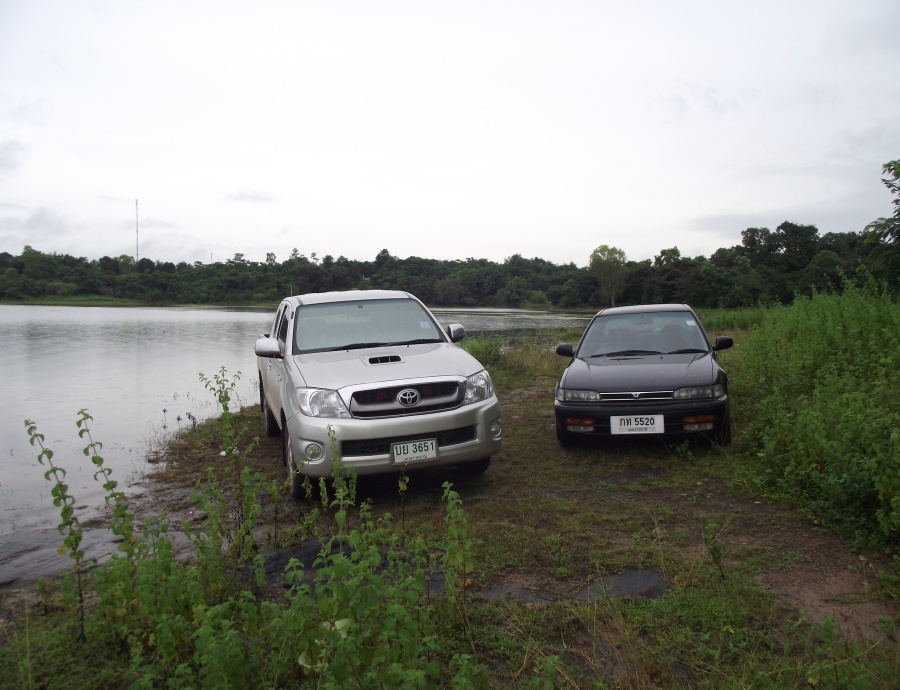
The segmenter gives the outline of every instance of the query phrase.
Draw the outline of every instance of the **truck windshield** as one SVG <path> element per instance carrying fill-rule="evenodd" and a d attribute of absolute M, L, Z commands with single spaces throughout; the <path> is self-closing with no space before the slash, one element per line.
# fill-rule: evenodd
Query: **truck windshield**
<path fill-rule="evenodd" d="M 294 322 L 294 354 L 332 350 L 357 349 L 387 345 L 412 344 L 426 342 L 440 342 L 444 340 L 439 327 L 417 301 L 410 299 L 382 299 L 378 300 L 364 300 L 305 305 L 298 308 Z"/>

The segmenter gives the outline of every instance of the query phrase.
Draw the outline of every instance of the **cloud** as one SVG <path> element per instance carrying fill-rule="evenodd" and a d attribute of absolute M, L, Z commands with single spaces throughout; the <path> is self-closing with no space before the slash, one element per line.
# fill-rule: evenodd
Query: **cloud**
<path fill-rule="evenodd" d="M 24 216 L 20 215 L 8 215 L 4 217 L 0 216 L 0 245 L 12 252 L 15 247 L 31 246 L 40 251 L 68 251 L 68 249 L 57 249 L 61 241 L 65 242 L 71 235 L 72 225 L 65 217 L 59 215 L 51 209 L 45 207 L 41 207 Z M 12 204 L 3 204 L 2 209 L 21 210 Z M 53 249 L 44 249 L 51 244 Z"/>
<path fill-rule="evenodd" d="M 206 241 L 195 236 L 172 232 L 164 232 L 141 238 L 140 245 L 140 256 L 156 261 L 170 261 L 176 264 L 182 262 L 192 263 L 196 261 L 206 262 L 210 260 L 210 250 Z M 222 253 L 217 258 L 222 261 L 226 258 Z M 131 253 L 134 249 L 133 247 L 124 253 Z"/>
<path fill-rule="evenodd" d="M 64 218 L 51 209 L 42 207 L 33 211 L 25 217 L 10 217 L 0 218 L 0 229 L 17 233 L 25 233 L 39 237 L 57 237 L 68 234 L 71 224 Z"/>
<path fill-rule="evenodd" d="M 26 151 L 26 146 L 15 140 L 6 140 L 0 144 L 0 174 L 14 172 L 20 167 Z"/>
<path fill-rule="evenodd" d="M 242 191 L 230 193 L 226 197 L 226 201 L 237 202 L 262 203 L 272 203 L 277 202 L 277 198 L 269 194 L 255 191 Z"/>
<path fill-rule="evenodd" d="M 26 101 L 22 101 L 12 108 L 3 112 L 0 118 L 21 125 L 29 125 L 35 127 L 43 127 L 47 125 L 51 122 L 51 117 L 52 109 L 48 101 L 41 99 Z"/>
<path fill-rule="evenodd" d="M 175 230 L 180 227 L 178 224 L 150 217 L 139 221 L 139 228 L 143 230 L 150 229 L 171 230 Z"/>

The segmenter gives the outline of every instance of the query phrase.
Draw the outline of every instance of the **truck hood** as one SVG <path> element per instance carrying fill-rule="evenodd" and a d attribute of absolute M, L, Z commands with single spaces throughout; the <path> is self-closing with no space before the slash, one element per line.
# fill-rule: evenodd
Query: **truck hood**
<path fill-rule="evenodd" d="M 561 385 L 568 389 L 591 390 L 602 392 L 639 392 L 672 390 L 683 387 L 708 385 L 717 381 L 718 365 L 710 353 L 702 354 L 652 355 L 609 358 L 573 359 L 562 376 Z"/>
<path fill-rule="evenodd" d="M 457 345 L 448 343 L 437 343 L 373 348 L 301 354 L 290 357 L 290 362 L 308 387 L 338 390 L 346 386 L 355 385 L 386 384 L 410 379 L 429 378 L 467 377 L 484 369 L 477 360 Z"/>

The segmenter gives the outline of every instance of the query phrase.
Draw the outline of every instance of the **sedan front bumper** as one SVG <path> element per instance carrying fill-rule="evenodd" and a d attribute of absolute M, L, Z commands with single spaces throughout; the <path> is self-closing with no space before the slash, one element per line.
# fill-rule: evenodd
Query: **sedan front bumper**
<path fill-rule="evenodd" d="M 556 400 L 554 405 L 557 430 L 560 434 L 606 437 L 613 435 L 610 423 L 612 417 L 663 417 L 663 434 L 643 434 L 638 431 L 635 435 L 687 436 L 716 433 L 727 425 L 729 417 L 728 395 L 715 399 L 687 401 L 658 401 L 635 404 L 627 404 L 620 401 L 613 403 L 567 403 Z"/>

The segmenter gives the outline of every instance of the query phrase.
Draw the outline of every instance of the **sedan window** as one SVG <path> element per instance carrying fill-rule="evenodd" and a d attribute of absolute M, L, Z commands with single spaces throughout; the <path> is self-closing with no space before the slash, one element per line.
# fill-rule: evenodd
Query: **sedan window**
<path fill-rule="evenodd" d="M 709 346 L 699 325 L 689 312 L 659 312 L 643 314 L 627 314 L 597 317 L 588 327 L 577 355 L 583 358 L 607 356 L 700 353 L 709 352 Z"/>

